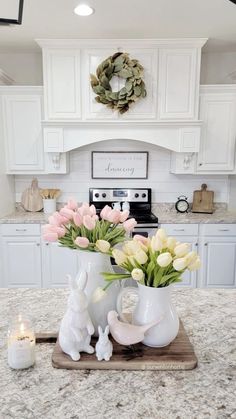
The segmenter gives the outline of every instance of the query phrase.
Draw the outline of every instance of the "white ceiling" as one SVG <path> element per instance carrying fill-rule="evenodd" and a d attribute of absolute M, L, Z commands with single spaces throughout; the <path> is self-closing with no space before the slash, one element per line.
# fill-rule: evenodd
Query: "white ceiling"
<path fill-rule="evenodd" d="M 25 0 L 22 26 L 0 26 L 0 51 L 34 50 L 39 48 L 33 40 L 37 38 L 161 38 L 206 37 L 211 39 L 205 48 L 209 50 L 219 50 L 236 51 L 236 5 L 227 0 L 103 0 Z M 77 17 L 73 12 L 74 7 L 81 2 L 88 2 L 95 10 L 95 14 L 89 17 Z"/>

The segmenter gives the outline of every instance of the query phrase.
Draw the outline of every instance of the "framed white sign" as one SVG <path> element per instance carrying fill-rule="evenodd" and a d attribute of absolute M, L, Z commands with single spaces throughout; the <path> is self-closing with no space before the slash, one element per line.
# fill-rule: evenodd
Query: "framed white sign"
<path fill-rule="evenodd" d="M 112 151 L 108 152 L 94 151 L 92 154 L 92 178 L 95 179 L 108 179 L 106 178 L 115 179 L 119 178 L 128 179 L 146 179 L 148 175 L 148 152 L 122 152 Z"/>

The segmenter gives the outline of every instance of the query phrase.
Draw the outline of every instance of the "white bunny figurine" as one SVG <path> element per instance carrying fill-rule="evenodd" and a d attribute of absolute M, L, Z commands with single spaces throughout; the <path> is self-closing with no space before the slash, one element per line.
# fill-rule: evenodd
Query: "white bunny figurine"
<path fill-rule="evenodd" d="M 101 326 L 98 326 L 99 338 L 96 344 L 96 348 L 95 346 L 96 352 L 96 356 L 99 362 L 100 361 L 104 359 L 105 361 L 109 361 L 112 355 L 113 350 L 113 346 L 111 342 L 108 337 L 109 331 L 109 325 L 107 325 L 105 329 L 104 334 Z"/>
<path fill-rule="evenodd" d="M 77 281 L 72 279 L 70 275 L 67 275 L 70 287 L 70 294 L 68 300 L 68 305 L 67 310 L 61 322 L 59 334 L 59 343 L 62 350 L 71 357 L 73 361 L 78 361 L 80 358 L 80 352 L 86 352 L 90 354 L 94 353 L 94 349 L 90 344 L 91 336 L 94 332 L 94 328 L 88 312 L 88 302 L 84 291 L 87 281 L 87 272 L 82 271 Z"/>

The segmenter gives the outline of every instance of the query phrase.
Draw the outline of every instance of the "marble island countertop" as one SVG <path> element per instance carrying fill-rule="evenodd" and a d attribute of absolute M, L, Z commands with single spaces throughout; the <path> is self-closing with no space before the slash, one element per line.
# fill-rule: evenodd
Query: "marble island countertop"
<path fill-rule="evenodd" d="M 57 370 L 51 366 L 51 356 L 54 344 L 38 344 L 36 348 L 36 364 L 33 369 L 18 371 L 12 370 L 7 366 L 6 333 L 9 320 L 12 314 L 23 310 L 32 316 L 37 331 L 56 331 L 66 306 L 66 290 L 60 289 L 1 289 L 0 294 L 0 419 L 20 419 L 50 418 L 67 419 L 136 419 L 140 418 L 161 419 L 217 419 L 236 418 L 236 314 L 235 310 L 236 290 L 217 290 L 195 289 L 175 290 L 173 296 L 178 312 L 198 356 L 198 367 L 191 371 L 83 371 Z"/>
<path fill-rule="evenodd" d="M 225 204 L 216 205 L 215 210 L 213 214 L 207 214 L 193 213 L 191 212 L 183 214 L 177 213 L 174 207 L 174 204 L 153 204 L 152 209 L 153 213 L 157 216 L 160 224 L 174 223 L 179 224 L 190 223 L 203 224 L 226 223 L 232 224 L 236 224 L 236 211 L 229 211 Z M 36 223 L 43 224 L 47 223 L 49 215 L 42 212 L 28 212 L 18 208 L 12 213 L 0 218 L 0 224 L 7 223 Z"/>

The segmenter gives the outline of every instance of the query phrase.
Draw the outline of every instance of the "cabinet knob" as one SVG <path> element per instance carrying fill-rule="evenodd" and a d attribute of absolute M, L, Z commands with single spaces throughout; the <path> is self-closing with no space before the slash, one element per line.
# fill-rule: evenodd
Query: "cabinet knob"
<path fill-rule="evenodd" d="M 40 246 L 40 243 L 35 244 L 38 246 Z"/>
<path fill-rule="evenodd" d="M 205 243 L 204 246 L 207 246 L 208 244 L 209 243 Z"/>
<path fill-rule="evenodd" d="M 49 246 L 49 243 L 47 242 L 44 244 L 47 246 Z"/>
<path fill-rule="evenodd" d="M 199 166 L 202 166 L 202 163 L 199 163 Z"/>
<path fill-rule="evenodd" d="M 198 247 L 198 243 L 195 243 L 195 246 Z"/>

